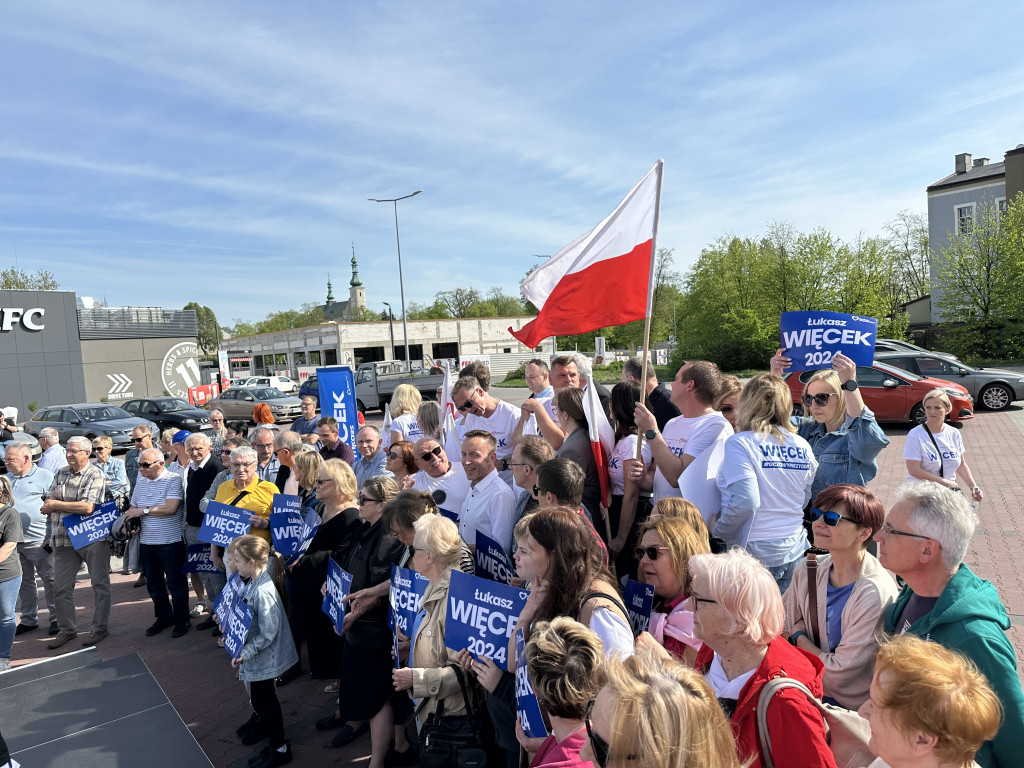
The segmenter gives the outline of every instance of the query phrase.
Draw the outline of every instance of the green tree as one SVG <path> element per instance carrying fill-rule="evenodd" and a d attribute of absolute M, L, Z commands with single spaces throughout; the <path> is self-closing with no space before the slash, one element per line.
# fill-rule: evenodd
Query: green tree
<path fill-rule="evenodd" d="M 467 317 L 469 309 L 475 304 L 481 301 L 482 297 L 478 290 L 470 287 L 457 287 L 449 290 L 438 292 L 435 298 L 435 303 L 439 302 L 444 305 L 447 310 L 449 317 L 458 318 Z"/>
<path fill-rule="evenodd" d="M 34 273 L 30 274 L 15 267 L 10 267 L 0 271 L 0 289 L 11 290 L 59 290 L 59 285 L 53 274 L 47 270 L 38 270 Z"/>
<path fill-rule="evenodd" d="M 904 210 L 883 225 L 892 257 L 896 263 L 898 282 L 903 290 L 903 301 L 912 301 L 929 294 L 931 289 L 930 266 L 930 257 L 927 215 Z"/>
<path fill-rule="evenodd" d="M 447 319 L 451 317 L 445 304 L 436 298 L 432 305 L 424 305 L 414 301 L 409 303 L 406 308 L 406 312 L 409 320 L 420 320 Z"/>
<path fill-rule="evenodd" d="M 356 307 L 352 312 L 351 321 L 358 322 L 379 321 L 382 319 L 387 319 L 386 312 L 384 318 L 383 318 L 377 313 L 365 307 Z"/>
<path fill-rule="evenodd" d="M 197 343 L 203 355 L 209 355 L 218 348 L 219 338 L 219 328 L 215 314 L 208 306 L 201 305 L 193 301 L 185 305 L 184 310 L 195 310 L 197 317 Z"/>

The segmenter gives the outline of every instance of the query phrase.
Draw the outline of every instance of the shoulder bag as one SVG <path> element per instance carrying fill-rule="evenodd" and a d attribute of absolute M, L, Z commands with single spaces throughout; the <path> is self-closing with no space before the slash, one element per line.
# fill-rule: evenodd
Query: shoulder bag
<path fill-rule="evenodd" d="M 438 701 L 437 710 L 431 714 L 421 728 L 419 764 L 422 768 L 485 768 L 488 764 L 487 733 L 480 710 L 475 710 L 467 689 L 465 672 L 459 665 L 450 663 L 446 665 L 455 671 L 468 714 L 456 716 L 444 716 L 444 700 Z M 426 705 L 427 698 L 420 703 L 420 711 Z"/>
<path fill-rule="evenodd" d="M 867 746 L 871 735 L 868 721 L 856 712 L 833 705 L 823 703 L 802 683 L 789 677 L 777 677 L 768 681 L 761 689 L 757 706 L 757 729 L 762 758 L 763 768 L 777 768 L 772 753 L 771 740 L 767 722 L 767 709 L 775 694 L 786 688 L 794 688 L 803 693 L 811 704 L 820 711 L 826 726 L 826 739 L 838 768 L 867 768 L 876 759 Z"/>
<path fill-rule="evenodd" d="M 819 636 L 818 617 L 818 593 L 816 580 L 817 570 L 817 556 L 812 552 L 807 554 L 806 566 L 807 570 L 808 594 L 809 598 L 808 623 L 809 637 L 816 647 L 822 648 Z"/>

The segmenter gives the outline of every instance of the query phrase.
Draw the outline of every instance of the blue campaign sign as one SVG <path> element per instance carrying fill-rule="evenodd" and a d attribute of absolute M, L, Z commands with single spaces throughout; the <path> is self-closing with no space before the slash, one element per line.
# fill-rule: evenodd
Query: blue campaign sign
<path fill-rule="evenodd" d="M 499 668 L 507 671 L 507 648 L 518 618 L 530 592 L 453 570 L 448 595 L 448 608 L 445 626 L 445 643 L 448 648 L 459 651 L 467 648 L 476 659 L 485 656 L 491 658 Z"/>
<path fill-rule="evenodd" d="M 91 515 L 66 514 L 62 519 L 75 551 L 109 537 L 113 523 L 119 515 L 115 501 L 111 500 L 97 506 Z"/>
<path fill-rule="evenodd" d="M 303 520 L 301 506 L 301 501 L 297 495 L 285 494 L 274 494 L 272 510 L 269 520 L 273 545 L 277 552 L 287 559 L 293 555 L 299 544 L 303 527 Z"/>
<path fill-rule="evenodd" d="M 427 579 L 418 573 L 410 569 L 393 566 L 390 585 L 389 602 L 390 606 L 389 619 L 389 627 L 398 630 L 407 637 L 411 636 L 411 631 L 416 614 L 419 612 L 422 599 L 429 583 Z"/>
<path fill-rule="evenodd" d="M 780 325 L 781 333 L 781 347 L 785 350 L 784 355 L 792 360 L 792 370 L 797 371 L 823 369 L 831 366 L 832 358 L 838 351 L 850 358 L 859 366 L 870 366 L 873 361 L 878 322 L 875 318 L 825 311 L 782 312 Z"/>
<path fill-rule="evenodd" d="M 648 630 L 653 603 L 654 593 L 654 586 L 627 579 L 624 591 L 624 600 L 633 632 L 635 637 Z"/>
<path fill-rule="evenodd" d="M 293 563 L 306 553 L 321 523 L 321 519 L 314 509 L 309 509 L 302 524 L 298 544 L 293 554 L 287 560 L 287 564 Z"/>
<path fill-rule="evenodd" d="M 336 563 L 333 558 L 328 558 L 327 593 L 324 597 L 322 604 L 322 611 L 330 617 L 339 634 L 341 633 L 345 612 L 345 606 L 342 601 L 349 593 L 353 577 Z"/>
<path fill-rule="evenodd" d="M 217 573 L 218 569 L 213 563 L 211 557 L 210 546 L 205 544 L 188 545 L 186 561 L 182 569 L 182 574 L 199 573 Z"/>
<path fill-rule="evenodd" d="M 459 521 L 459 517 L 458 513 L 444 508 L 439 508 L 440 514 L 453 522 L 458 525 Z"/>
<path fill-rule="evenodd" d="M 529 678 L 526 659 L 524 633 L 520 628 L 515 633 L 516 662 L 515 679 L 516 710 L 521 725 L 526 736 L 530 738 L 546 738 L 548 734 L 543 719 L 539 703 Z"/>
<path fill-rule="evenodd" d="M 510 559 L 501 546 L 495 541 L 478 530 L 476 534 L 475 575 L 493 581 L 504 584 L 510 584 L 515 572 Z"/>
<path fill-rule="evenodd" d="M 319 403 L 322 416 L 331 416 L 338 422 L 340 439 L 347 443 L 356 451 L 356 434 L 359 429 L 354 377 L 351 369 L 345 366 L 316 368 L 319 391 Z"/>
<path fill-rule="evenodd" d="M 227 629 L 224 633 L 224 647 L 233 659 L 240 658 L 245 641 L 252 623 L 253 613 L 251 608 L 242 600 L 236 599 L 232 604 L 228 619 Z"/>
<path fill-rule="evenodd" d="M 232 606 L 244 588 L 244 584 L 238 573 L 233 573 L 227 580 L 225 587 L 223 588 L 214 604 L 214 610 L 218 623 L 222 630 L 227 626 Z"/>
<path fill-rule="evenodd" d="M 253 512 L 214 501 L 210 501 L 207 507 L 201 528 L 197 535 L 198 541 L 210 543 L 225 547 L 229 545 L 238 536 L 248 534 L 251 526 L 250 518 Z"/>

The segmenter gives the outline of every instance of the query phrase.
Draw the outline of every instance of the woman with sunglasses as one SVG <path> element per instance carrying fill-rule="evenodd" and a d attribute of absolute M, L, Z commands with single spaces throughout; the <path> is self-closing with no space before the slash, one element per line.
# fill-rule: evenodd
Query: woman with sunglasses
<path fill-rule="evenodd" d="M 823 665 L 818 657 L 791 645 L 780 635 L 785 618 L 782 598 L 770 572 L 750 554 L 736 547 L 719 555 L 699 554 L 690 558 L 691 594 L 695 634 L 705 642 L 696 659 L 696 668 L 703 672 L 731 724 L 740 761 L 750 761 L 750 768 L 762 768 L 757 711 L 761 690 L 770 679 L 783 675 L 800 681 L 816 696 L 821 698 Z M 785 751 L 787 768 L 836 768 L 826 737 L 825 724 L 817 708 L 799 691 L 789 687 L 776 693 L 766 711 L 773 753 L 777 756 Z"/>
<path fill-rule="evenodd" d="M 615 430 L 615 445 L 608 463 L 608 474 L 612 492 L 612 503 L 608 511 L 612 538 L 608 545 L 610 554 L 614 559 L 616 574 L 633 576 L 637 571 L 638 561 L 633 554 L 641 526 L 651 513 L 651 490 L 653 486 L 653 465 L 649 442 L 643 441 L 641 459 L 646 470 L 642 480 L 636 482 L 627 470 L 636 459 L 637 427 L 634 420 L 635 405 L 641 401 L 640 388 L 635 382 L 620 382 L 614 386 L 611 393 L 610 408 Z"/>
<path fill-rule="evenodd" d="M 594 700 L 588 703 L 584 719 L 587 738 L 580 752 L 580 758 L 600 768 L 741 768 L 733 734 L 711 688 L 702 676 L 682 663 L 654 653 L 639 652 L 622 662 L 610 661 L 603 668 L 606 681 Z"/>
<path fill-rule="evenodd" d="M 654 586 L 655 601 L 651 616 L 649 632 L 637 639 L 638 647 L 653 638 L 674 657 L 681 659 L 692 665 L 703 643 L 693 633 L 693 613 L 688 603 L 690 579 L 687 563 L 692 555 L 710 553 L 707 530 L 699 516 L 700 530 L 696 529 L 682 517 L 668 517 L 655 514 L 641 527 L 640 545 L 636 548 L 635 555 L 639 563 L 638 581 Z"/>
<path fill-rule="evenodd" d="M 872 663 L 877 647 L 875 629 L 883 612 L 895 602 L 898 591 L 894 578 L 867 549 L 868 543 L 884 522 L 885 512 L 882 501 L 859 485 L 839 484 L 827 488 L 818 495 L 811 513 L 814 546 L 829 553 L 815 556 L 814 583 L 809 568 L 799 566 L 784 597 L 786 619 L 783 635 L 792 644 L 817 656 L 824 664 L 823 688 L 826 699 L 854 711 L 867 699 L 872 675 Z M 810 589 L 814 589 L 815 610 L 812 614 Z M 812 627 L 812 618 L 816 613 L 816 624 Z"/>
<path fill-rule="evenodd" d="M 733 375 L 722 375 L 722 386 L 713 404 L 714 410 L 720 412 L 730 423 L 736 432 L 737 407 L 743 385 L 740 379 Z"/>
<path fill-rule="evenodd" d="M 964 446 L 960 431 L 945 422 L 953 407 L 947 394 L 942 389 L 934 389 L 923 397 L 922 406 L 926 416 L 926 422 L 917 426 L 908 433 L 903 454 L 907 469 L 907 482 L 934 482 L 957 492 L 962 490 L 957 478 L 964 482 L 975 502 L 980 502 L 983 496 L 964 457 Z"/>
<path fill-rule="evenodd" d="M 112 457 L 112 439 L 107 436 L 98 436 L 92 441 L 94 457 L 92 463 L 104 473 L 106 490 L 105 500 L 114 500 L 117 504 L 118 509 L 122 511 L 127 508 L 129 502 L 130 488 L 125 463 L 122 459 Z"/>
<path fill-rule="evenodd" d="M 412 477 L 417 471 L 414 452 L 414 443 L 402 440 L 392 443 L 387 449 L 385 468 L 392 473 L 397 484 L 400 489 L 407 487 L 407 479 Z"/>
<path fill-rule="evenodd" d="M 812 488 L 812 499 L 827 486 L 843 483 L 865 486 L 877 473 L 877 456 L 890 442 L 876 422 L 873 412 L 865 405 L 856 380 L 856 365 L 848 356 L 838 353 L 832 358 L 831 369 L 817 370 L 807 381 L 802 396 L 804 416 L 793 416 L 792 421 L 800 436 L 808 441 L 819 464 Z M 770 362 L 772 375 L 781 377 L 793 362 L 783 355 L 784 349 L 779 349 Z"/>
<path fill-rule="evenodd" d="M 798 435 L 790 420 L 792 408 L 790 391 L 782 380 L 769 374 L 759 374 L 747 383 L 740 398 L 737 422 L 738 432 L 725 441 L 724 459 L 718 472 L 717 483 L 722 498 L 720 515 L 712 532 L 731 546 L 742 547 L 751 553 L 771 571 L 782 593 L 788 587 L 794 569 L 809 546 L 803 523 L 803 510 L 809 499 L 817 465 L 808 442 Z"/>

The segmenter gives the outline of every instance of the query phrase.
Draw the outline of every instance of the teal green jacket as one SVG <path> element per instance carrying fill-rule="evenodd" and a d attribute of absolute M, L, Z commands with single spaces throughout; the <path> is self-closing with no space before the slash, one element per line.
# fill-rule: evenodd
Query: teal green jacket
<path fill-rule="evenodd" d="M 1004 721 L 994 740 L 983 744 L 975 759 L 981 768 L 1010 768 L 1024 763 L 1024 695 L 1018 674 L 1015 652 L 1005 633 L 1011 624 L 997 591 L 991 583 L 978 577 L 962 563 L 930 612 L 909 627 L 908 632 L 960 652 L 973 661 L 985 675 L 1004 707 Z M 884 631 L 890 635 L 897 633 L 896 620 L 914 592 L 906 585 L 884 617 Z"/>

